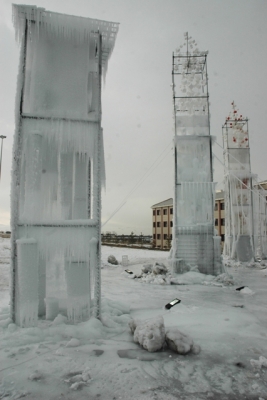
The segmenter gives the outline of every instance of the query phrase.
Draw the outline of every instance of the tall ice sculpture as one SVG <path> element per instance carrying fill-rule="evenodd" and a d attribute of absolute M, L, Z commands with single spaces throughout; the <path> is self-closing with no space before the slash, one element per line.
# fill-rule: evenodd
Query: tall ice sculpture
<path fill-rule="evenodd" d="M 11 311 L 13 321 L 23 327 L 36 325 L 38 316 L 52 319 L 60 312 L 66 314 L 69 320 L 74 322 L 90 318 L 93 309 L 95 317 L 100 318 L 101 309 L 100 253 L 101 188 L 105 180 L 103 142 L 101 123 L 101 81 L 113 49 L 119 24 L 110 22 L 55 13 L 35 6 L 13 5 L 13 17 L 17 39 L 20 44 L 20 56 L 16 102 L 16 125 L 13 154 L 11 228 L 12 232 L 11 281 Z"/>
<path fill-rule="evenodd" d="M 173 228 L 172 260 L 173 272 L 180 273 L 193 267 L 197 266 L 201 273 L 217 275 L 222 272 L 220 237 L 215 235 L 214 228 L 214 190 L 212 162 L 212 138 L 210 134 L 210 123 L 207 66 L 207 52 L 199 51 L 195 41 L 185 33 L 185 42 L 176 51 L 173 55 L 173 66 L 172 70 L 175 134 L 174 141 L 175 163 L 174 223 Z"/>
<path fill-rule="evenodd" d="M 232 101 L 232 108 L 222 128 L 224 149 L 225 187 L 225 236 L 224 255 L 236 260 L 246 262 L 257 260 L 265 259 L 267 255 L 267 238 L 266 225 L 267 218 L 266 209 L 266 196 L 267 192 L 257 181 L 257 176 L 251 172 L 250 151 L 248 123 L 248 118 L 243 117 L 238 110 L 236 104 Z"/>

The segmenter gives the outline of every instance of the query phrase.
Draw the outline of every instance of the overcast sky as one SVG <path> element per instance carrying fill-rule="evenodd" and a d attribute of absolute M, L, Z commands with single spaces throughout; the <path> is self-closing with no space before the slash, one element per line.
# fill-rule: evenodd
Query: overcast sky
<path fill-rule="evenodd" d="M 151 206 L 173 196 L 174 172 L 172 145 L 173 131 L 171 78 L 172 52 L 183 43 L 186 30 L 197 42 L 200 50 L 209 50 L 208 66 L 211 119 L 211 134 L 216 136 L 218 144 L 214 144 L 214 154 L 223 162 L 221 128 L 234 100 L 241 114 L 249 118 L 249 128 L 252 171 L 258 175 L 259 180 L 267 180 L 266 158 L 267 72 L 267 0 L 262 0 L 40 0 L 30 3 L 57 12 L 118 22 L 120 26 L 114 51 L 110 60 L 104 89 L 102 94 L 104 139 L 106 171 L 106 190 L 102 194 L 102 218 L 103 224 L 126 199 L 125 204 L 104 227 L 103 231 L 111 230 L 120 233 L 152 234 Z M 14 127 L 14 108 L 19 49 L 15 41 L 10 0 L 0 0 L 0 53 L 1 57 L 0 68 L 1 83 L 0 98 L 0 135 L 5 135 L 0 186 L 0 230 L 9 230 L 11 165 Z M 223 188 L 223 167 L 215 157 L 214 162 L 214 176 L 219 188 Z M 16 2 L 25 4 L 25 0 Z"/>

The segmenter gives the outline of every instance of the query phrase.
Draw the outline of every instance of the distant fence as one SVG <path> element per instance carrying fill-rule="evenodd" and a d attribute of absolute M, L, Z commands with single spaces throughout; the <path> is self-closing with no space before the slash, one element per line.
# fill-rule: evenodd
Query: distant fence
<path fill-rule="evenodd" d="M 144 247 L 151 246 L 152 248 L 152 236 L 150 235 L 136 235 L 132 234 L 128 235 L 119 235 L 110 233 L 106 233 L 101 235 L 102 243 L 105 244 L 126 245 L 137 245 L 142 247 L 143 245 Z"/>
<path fill-rule="evenodd" d="M 11 232 L 9 231 L 3 232 L 5 231 L 0 231 L 0 237 L 5 238 L 10 238 L 11 236 Z"/>

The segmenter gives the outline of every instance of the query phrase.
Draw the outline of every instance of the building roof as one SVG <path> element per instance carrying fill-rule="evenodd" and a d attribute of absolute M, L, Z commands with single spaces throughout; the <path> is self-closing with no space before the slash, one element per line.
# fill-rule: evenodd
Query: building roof
<path fill-rule="evenodd" d="M 152 206 L 151 207 L 151 208 L 155 208 L 167 206 L 172 206 L 173 204 L 173 198 L 169 198 L 169 199 L 163 201 L 159 203 L 157 203 Z"/>

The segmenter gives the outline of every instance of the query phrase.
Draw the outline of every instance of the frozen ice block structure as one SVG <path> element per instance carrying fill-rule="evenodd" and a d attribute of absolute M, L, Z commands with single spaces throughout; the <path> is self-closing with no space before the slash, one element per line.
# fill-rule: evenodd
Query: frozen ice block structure
<path fill-rule="evenodd" d="M 210 134 L 209 96 L 208 91 L 207 68 L 207 52 L 202 52 L 197 49 L 195 41 L 185 33 L 185 44 L 180 46 L 173 55 L 173 89 L 175 132 L 174 142 L 175 160 L 175 180 L 174 213 L 172 257 L 173 272 L 183 272 L 180 268 L 182 259 L 186 265 L 198 266 L 200 272 L 215 275 L 221 272 L 222 268 L 220 249 L 214 230 L 214 193 L 215 185 L 213 181 L 212 166 L 212 138 Z"/>
<path fill-rule="evenodd" d="M 100 252 L 101 188 L 105 181 L 103 139 L 101 124 L 101 82 L 114 46 L 118 28 L 116 23 L 55 13 L 30 5 L 13 5 L 13 17 L 17 38 L 20 44 L 20 60 L 17 86 L 16 109 L 16 125 L 13 154 L 11 226 L 12 230 L 11 292 L 11 305 L 12 319 L 23 327 L 36 324 L 38 315 L 45 315 L 45 299 L 58 299 L 59 310 L 65 312 L 74 321 L 90 317 L 94 298 L 94 315 L 99 318 L 101 310 Z"/>
<path fill-rule="evenodd" d="M 256 175 L 251 172 L 248 121 L 238 110 L 235 103 L 232 101 L 232 108 L 222 128 L 224 149 L 225 185 L 225 237 L 224 254 L 229 257 L 244 262 L 252 261 L 256 258 L 266 258 L 266 191 L 256 181 Z"/>

